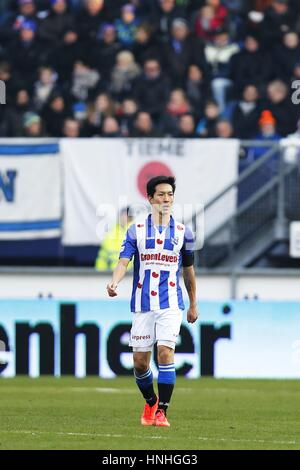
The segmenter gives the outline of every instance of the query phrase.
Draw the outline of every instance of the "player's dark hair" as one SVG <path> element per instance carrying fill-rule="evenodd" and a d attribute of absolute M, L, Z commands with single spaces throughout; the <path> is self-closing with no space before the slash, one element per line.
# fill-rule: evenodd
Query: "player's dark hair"
<path fill-rule="evenodd" d="M 151 197 L 153 197 L 155 192 L 156 186 L 160 184 L 168 184 L 172 186 L 173 192 L 174 193 L 176 188 L 175 177 L 171 176 L 166 176 L 162 175 L 153 178 L 148 181 L 147 186 L 147 195 Z"/>

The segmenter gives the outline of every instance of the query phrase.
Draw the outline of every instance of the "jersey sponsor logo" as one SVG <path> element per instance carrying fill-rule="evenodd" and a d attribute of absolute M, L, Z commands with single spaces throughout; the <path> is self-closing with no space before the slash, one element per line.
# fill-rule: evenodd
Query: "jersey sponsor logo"
<path fill-rule="evenodd" d="M 159 261 L 172 263 L 176 263 L 178 262 L 178 258 L 177 256 L 169 255 L 162 255 L 161 253 L 155 254 L 145 254 L 141 253 L 141 261 Z"/>
<path fill-rule="evenodd" d="M 144 340 L 151 339 L 151 335 L 145 335 L 141 336 L 133 335 L 131 337 L 132 340 L 140 341 L 138 340 Z"/>

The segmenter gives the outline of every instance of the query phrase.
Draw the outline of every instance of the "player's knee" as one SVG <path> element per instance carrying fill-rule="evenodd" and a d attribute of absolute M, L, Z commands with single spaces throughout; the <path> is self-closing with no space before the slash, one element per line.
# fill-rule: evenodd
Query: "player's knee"
<path fill-rule="evenodd" d="M 172 362 L 173 362 L 174 350 L 166 346 L 158 346 L 158 360 L 159 364 L 168 364 Z"/>
<path fill-rule="evenodd" d="M 147 358 L 146 358 L 139 356 L 135 356 L 134 359 L 134 368 L 135 370 L 138 375 L 142 375 L 143 373 L 147 372 L 148 368 L 148 363 Z"/>

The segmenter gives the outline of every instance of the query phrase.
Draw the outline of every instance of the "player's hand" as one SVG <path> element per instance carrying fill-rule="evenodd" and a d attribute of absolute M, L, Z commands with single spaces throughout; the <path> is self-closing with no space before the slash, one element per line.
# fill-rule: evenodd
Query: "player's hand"
<path fill-rule="evenodd" d="M 195 323 L 198 318 L 199 314 L 196 306 L 190 306 L 187 312 L 187 319 L 188 323 Z"/>
<path fill-rule="evenodd" d="M 107 291 L 109 296 L 112 297 L 117 296 L 117 291 L 116 293 L 117 285 L 118 284 L 111 283 L 107 285 Z"/>

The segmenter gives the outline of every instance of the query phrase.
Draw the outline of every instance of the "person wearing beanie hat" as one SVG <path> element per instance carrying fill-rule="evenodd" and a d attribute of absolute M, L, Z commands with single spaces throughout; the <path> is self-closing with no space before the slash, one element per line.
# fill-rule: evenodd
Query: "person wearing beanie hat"
<path fill-rule="evenodd" d="M 265 139 L 273 139 L 276 134 L 276 123 L 277 123 L 275 118 L 270 110 L 263 110 L 260 116 L 258 123 L 259 124 L 261 137 Z"/>
<path fill-rule="evenodd" d="M 25 113 L 23 121 L 24 128 L 27 128 L 33 125 L 33 124 L 40 123 L 41 119 L 39 115 L 33 112 L 28 112 L 26 113 Z"/>
<path fill-rule="evenodd" d="M 119 42 L 124 46 L 129 48 L 133 46 L 135 39 L 137 29 L 140 23 L 139 19 L 136 18 L 134 5 L 129 4 L 125 4 L 121 10 L 121 18 L 115 21 L 115 25 Z"/>
<path fill-rule="evenodd" d="M 242 173 L 257 160 L 261 159 L 265 155 L 268 150 L 268 147 L 259 145 L 258 141 L 263 142 L 276 142 L 280 141 L 281 137 L 277 132 L 276 127 L 276 120 L 269 108 L 262 111 L 258 122 L 260 130 L 258 134 L 254 138 L 255 144 L 253 147 L 249 147 L 246 157 L 242 159 L 239 164 L 239 172 Z M 275 153 L 272 157 L 265 162 L 262 166 L 258 168 L 254 175 L 247 180 L 247 184 L 241 187 L 238 194 L 238 204 L 241 204 L 272 179 L 277 174 L 279 158 L 279 153 Z"/>
<path fill-rule="evenodd" d="M 36 22 L 37 20 L 37 10 L 36 1 L 34 0 L 19 0 L 18 3 L 18 12 L 14 15 L 13 22 L 11 26 L 12 29 L 15 35 L 20 29 L 25 21 L 31 21 Z"/>
<path fill-rule="evenodd" d="M 277 133 L 276 126 L 276 120 L 271 111 L 267 109 L 264 109 L 261 114 L 258 122 L 260 130 L 256 137 L 253 139 L 256 141 L 277 141 L 281 139 L 281 136 Z M 254 161 L 260 158 L 264 155 L 266 151 L 266 147 L 259 147 L 257 144 L 255 147 L 249 148 L 248 152 L 247 161 L 248 166 Z M 271 162 L 275 162 L 278 156 L 276 154 L 272 160 L 271 158 L 270 165 L 274 164 Z"/>
<path fill-rule="evenodd" d="M 45 52 L 43 45 L 37 40 L 37 22 L 27 19 L 21 23 L 18 36 L 14 41 L 12 41 L 8 49 L 8 54 L 11 59 L 14 69 L 15 76 L 22 78 L 22 82 L 27 88 L 31 87 L 36 77 L 36 72 L 38 68 L 42 63 Z"/>
<path fill-rule="evenodd" d="M 41 119 L 39 115 L 33 112 L 28 112 L 24 114 L 23 122 L 24 132 L 24 136 L 29 137 L 41 137 L 43 136 L 42 129 L 42 123 Z"/>
<path fill-rule="evenodd" d="M 129 13 L 134 14 L 136 9 L 134 5 L 129 3 L 130 4 L 126 4 L 121 8 L 121 12 L 122 14 Z"/>
<path fill-rule="evenodd" d="M 275 126 L 276 124 L 276 120 L 270 110 L 265 110 L 263 111 L 262 112 L 259 120 L 259 124 L 261 127 L 266 125 L 270 125 Z"/>

